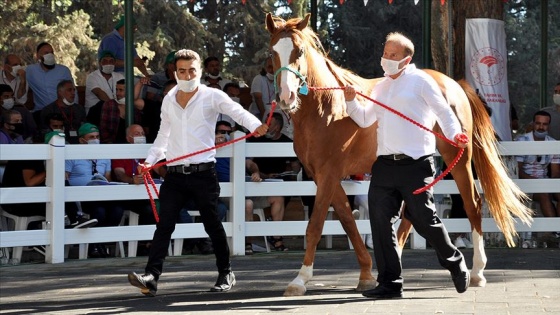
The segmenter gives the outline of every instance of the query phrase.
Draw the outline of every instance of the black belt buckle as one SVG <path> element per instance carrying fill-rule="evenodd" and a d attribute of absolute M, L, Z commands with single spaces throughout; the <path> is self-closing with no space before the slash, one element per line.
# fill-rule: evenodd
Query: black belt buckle
<path fill-rule="evenodd" d="M 397 161 L 406 159 L 410 158 L 407 155 L 403 154 L 394 154 L 392 155 L 393 159 L 393 160 Z"/>

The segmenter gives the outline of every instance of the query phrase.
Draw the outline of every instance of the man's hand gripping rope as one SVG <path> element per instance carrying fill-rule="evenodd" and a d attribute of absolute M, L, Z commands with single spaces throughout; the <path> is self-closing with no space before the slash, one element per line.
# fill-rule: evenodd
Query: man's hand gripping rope
<path fill-rule="evenodd" d="M 151 191 L 150 186 L 153 190 L 159 199 L 159 192 L 155 183 L 151 176 L 150 171 L 156 168 L 181 160 L 215 149 L 229 145 L 251 137 L 259 137 L 266 134 L 270 125 L 273 113 L 276 106 L 276 101 L 273 101 L 269 115 L 265 124 L 260 126 L 253 132 L 242 137 L 226 142 L 201 150 L 170 160 L 152 165 L 148 163 L 142 163 L 138 165 L 138 174 L 143 175 L 144 183 L 147 193 L 148 193 L 154 216 L 156 222 L 159 222 L 159 217 L 154 198 Z"/>

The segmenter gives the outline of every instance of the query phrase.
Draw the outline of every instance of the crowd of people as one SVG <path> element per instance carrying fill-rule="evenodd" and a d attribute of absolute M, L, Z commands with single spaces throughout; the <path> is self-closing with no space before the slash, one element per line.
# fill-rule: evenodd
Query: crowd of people
<path fill-rule="evenodd" d="M 56 62 L 56 53 L 50 43 L 42 42 L 36 48 L 36 63 L 25 67 L 17 54 L 8 54 L 3 60 L 0 85 L 0 144 L 47 143 L 55 134 L 64 135 L 67 144 L 96 145 L 102 143 L 135 144 L 153 143 L 146 159 L 110 160 L 106 159 L 66 160 L 65 167 L 67 186 L 85 186 L 100 181 L 140 184 L 146 168 L 160 161 L 214 146 L 228 140 L 233 131 L 258 131 L 259 137 L 248 140 L 256 142 L 292 142 L 293 126 L 288 115 L 276 108 L 270 126 L 265 125 L 275 93 L 272 59 L 265 59 L 261 72 L 253 80 L 251 86 L 252 103 L 240 105 L 240 84 L 224 77 L 219 59 L 213 56 L 201 60 L 197 53 L 185 49 L 168 52 L 162 71 L 150 73 L 141 58 L 133 51 L 134 65 L 144 76 L 127 83 L 124 77 L 124 19 L 120 19 L 112 32 L 103 37 L 97 54 L 98 68 L 87 76 L 83 103 L 79 97 L 76 85 L 68 68 Z M 229 159 L 215 159 L 213 152 L 193 157 L 153 171 L 155 176 L 165 178 L 160 203 L 160 221 L 152 242 L 145 275 L 129 274 L 130 282 L 154 295 L 171 235 L 176 223 L 194 222 L 188 215 L 188 210 L 197 210 L 210 238 L 196 241 L 202 254 L 216 254 L 219 276 L 213 291 L 227 291 L 236 282 L 229 263 L 229 249 L 221 223 L 226 217 L 229 200 L 219 199 L 219 181 L 229 182 Z M 94 226 L 117 226 L 127 209 L 139 212 L 142 224 L 154 224 L 148 200 L 129 201 L 103 201 L 67 203 L 68 228 L 84 228 Z M 379 216 L 393 217 L 399 209 L 393 209 L 384 214 L 369 210 L 372 222 L 373 240 L 369 237 L 369 247 L 382 248 L 376 258 L 380 270 L 379 287 L 365 294 L 371 297 L 400 297 L 402 293 L 402 280 L 399 269 L 392 270 L 388 266 L 400 266 L 400 258 L 386 231 L 392 223 Z M 451 271 L 457 290 L 463 293 L 468 278 L 462 255 L 447 237 L 445 228 L 431 228 L 426 220 L 418 220 L 413 224 L 424 229 L 422 233 L 431 241 L 440 256 L 456 262 L 442 265 Z M 246 161 L 247 177 L 253 181 L 282 179 L 286 175 L 290 181 L 303 169 L 297 158 L 251 158 Z M 560 137 L 560 83 L 555 86 L 553 98 L 555 105 L 535 113 L 530 131 L 518 137 L 516 141 L 553 141 Z M 422 77 L 410 63 L 412 55 L 398 34 L 388 40 L 382 64 L 387 75 L 395 80 L 405 71 L 413 81 L 424 82 Z M 11 161 L 6 164 L 2 183 L 3 187 L 28 187 L 45 185 L 44 164 L 36 161 Z M 517 157 L 520 178 L 560 178 L 560 155 L 531 155 Z M 289 196 L 246 198 L 246 221 L 253 221 L 253 208 L 270 208 L 271 220 L 282 221 Z M 369 206 L 388 208 L 379 203 L 396 188 L 378 186 L 380 178 L 393 179 L 400 167 L 380 160 L 376 165 L 374 188 L 369 195 Z M 539 203 L 543 215 L 547 217 L 560 216 L 558 192 L 533 194 L 533 200 Z M 17 215 L 39 215 L 45 213 L 45 204 L 3 205 L 4 210 Z M 349 87 L 345 90 L 349 115 L 357 122 L 363 115 L 364 108 L 354 105 L 354 89 Z M 126 84 L 134 84 L 133 123 L 127 127 Z M 90 258 L 111 256 L 104 244 L 95 244 L 90 247 Z M 287 251 L 282 236 L 270 236 L 270 242 L 275 251 Z M 451 137 L 459 134 L 458 123 L 450 117 L 445 130 Z M 413 175 L 421 182 L 425 175 L 420 167 L 415 174 L 403 174 L 408 186 Z M 182 133 L 188 140 L 188 152 L 171 134 Z M 419 202 L 415 209 L 420 213 L 432 213 Z M 251 239 L 246 240 L 246 254 L 253 254 Z M 416 158 L 431 153 L 423 146 Z M 444 104 L 442 99 L 433 99 L 430 104 Z M 175 188 L 187 191 L 184 195 L 176 194 Z M 186 183 L 183 176 L 188 176 L 193 182 Z M 200 175 L 206 171 L 214 171 L 205 176 Z M 381 85 L 375 89 L 390 89 Z"/>

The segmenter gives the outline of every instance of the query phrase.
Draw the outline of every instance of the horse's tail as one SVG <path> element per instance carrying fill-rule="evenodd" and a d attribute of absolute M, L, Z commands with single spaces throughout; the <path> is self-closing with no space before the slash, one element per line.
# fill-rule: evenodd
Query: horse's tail
<path fill-rule="evenodd" d="M 484 192 L 485 198 L 491 213 L 501 231 L 502 231 L 509 246 L 511 247 L 515 246 L 514 237 L 517 236 L 514 217 L 520 218 L 523 223 L 530 225 L 532 221 L 532 210 L 525 206 L 524 202 L 528 200 L 528 196 L 517 186 L 509 176 L 505 166 L 499 155 L 496 138 L 490 118 L 481 100 L 471 86 L 465 80 L 460 80 L 459 83 L 465 92 L 469 100 L 471 107 L 473 122 L 473 133 L 472 138 L 473 157 L 475 169 Z"/>

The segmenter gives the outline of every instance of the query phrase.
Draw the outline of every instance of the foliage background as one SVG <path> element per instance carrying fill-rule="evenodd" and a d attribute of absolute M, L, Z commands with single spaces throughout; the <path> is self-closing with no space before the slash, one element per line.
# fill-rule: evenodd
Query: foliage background
<path fill-rule="evenodd" d="M 161 70 L 167 53 L 180 48 L 189 48 L 199 52 L 204 58 L 212 54 L 223 60 L 223 73 L 228 77 L 249 83 L 259 71 L 267 54 L 268 35 L 263 22 L 268 11 L 285 18 L 300 17 L 309 11 L 309 0 L 292 0 L 289 5 L 287 0 L 246 0 L 244 5 L 241 0 L 134 0 L 134 13 L 138 26 L 135 41 L 139 55 L 147 57 L 149 68 L 156 72 Z M 101 37 L 111 31 L 119 17 L 124 13 L 124 0 L 0 0 L 2 11 L 0 19 L 0 56 L 13 52 L 21 56 L 25 64 L 35 63 L 35 48 L 40 42 L 47 41 L 53 45 L 58 62 L 70 68 L 78 85 L 84 85 L 87 74 L 97 68 L 96 53 Z M 337 0 L 318 0 L 318 32 L 331 58 L 341 65 L 365 77 L 380 77 L 382 73 L 379 64 L 384 38 L 389 31 L 400 31 L 412 38 L 417 47 L 413 62 L 421 66 L 422 56 L 422 3 L 415 5 L 413 0 L 394 0 L 391 5 L 385 0 L 369 0 L 365 7 L 362 0 L 346 0 L 343 5 Z M 560 11 L 560 1 L 510 0 L 504 4 L 508 53 L 508 75 L 511 99 L 517 110 L 522 123 L 527 123 L 539 107 L 540 69 L 540 7 L 548 3 L 548 44 L 547 91 L 551 91 L 545 103 L 551 106 L 553 85 L 560 81 Z M 448 45 L 444 38 L 432 38 L 432 50 Z M 482 6 L 487 1 L 503 4 L 502 0 L 467 0 Z M 432 1 L 432 7 L 441 6 L 440 0 L 420 0 Z"/>

